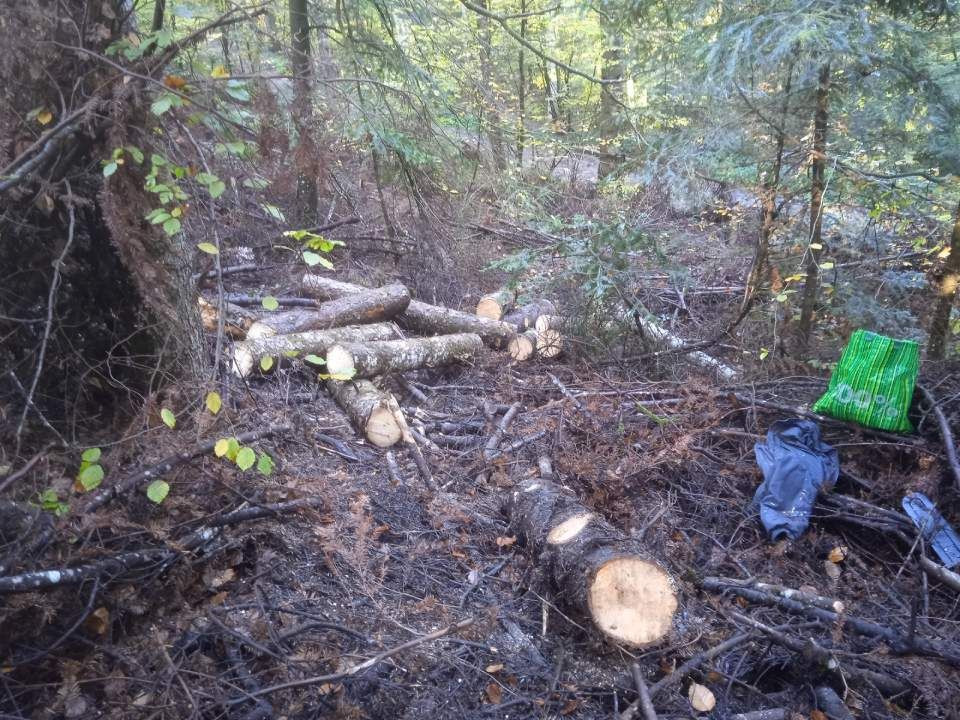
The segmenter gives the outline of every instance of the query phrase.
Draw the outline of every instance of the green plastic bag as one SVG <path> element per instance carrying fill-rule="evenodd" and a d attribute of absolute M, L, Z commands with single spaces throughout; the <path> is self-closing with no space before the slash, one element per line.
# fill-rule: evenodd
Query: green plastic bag
<path fill-rule="evenodd" d="M 828 389 L 813 407 L 813 411 L 843 420 L 852 421 L 868 427 L 897 432 L 909 432 L 913 430 L 908 414 L 919 369 L 919 347 L 915 341 L 899 340 L 863 330 L 857 330 L 850 339 L 830 380 Z"/>

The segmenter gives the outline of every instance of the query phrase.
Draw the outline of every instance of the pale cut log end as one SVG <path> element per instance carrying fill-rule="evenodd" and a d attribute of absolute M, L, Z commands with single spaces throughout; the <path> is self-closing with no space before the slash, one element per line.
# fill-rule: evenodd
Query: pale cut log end
<path fill-rule="evenodd" d="M 558 331 L 550 328 L 537 332 L 536 351 L 539 356 L 547 359 L 556 357 L 563 351 L 563 335 Z"/>
<path fill-rule="evenodd" d="M 495 297 L 485 296 L 478 302 L 476 309 L 476 316 L 487 318 L 494 320 L 500 320 L 504 314 L 502 306 Z"/>
<path fill-rule="evenodd" d="M 658 566 L 650 562 L 634 556 L 613 558 L 602 565 L 594 575 L 588 593 L 588 604 L 596 626 L 605 634 L 615 641 L 640 648 L 658 643 L 670 633 L 673 619 L 678 604 L 675 592 L 669 576 Z"/>
<path fill-rule="evenodd" d="M 276 330 L 270 326 L 263 322 L 257 321 L 251 325 L 247 332 L 247 339 L 254 339 L 266 337 L 270 337 L 276 335 Z"/>
<path fill-rule="evenodd" d="M 326 362 L 327 371 L 332 375 L 337 376 L 352 376 L 354 369 L 354 362 L 351 353 L 344 347 L 338 345 L 329 349 L 327 353 Z"/>
<path fill-rule="evenodd" d="M 556 545 L 560 544 L 564 544 L 576 538 L 590 522 L 595 517 L 593 513 L 583 513 L 568 518 L 551 529 L 547 536 L 547 543 Z"/>
<path fill-rule="evenodd" d="M 540 332 L 550 329 L 557 329 L 562 324 L 562 320 L 559 316 L 545 314 L 537 317 L 534 324 L 534 328 L 539 332 Z"/>
<path fill-rule="evenodd" d="M 525 333 L 517 335 L 510 340 L 507 346 L 508 352 L 513 359 L 517 361 L 524 361 L 529 359 L 534 355 L 536 348 L 536 335 L 530 336 Z"/>
<path fill-rule="evenodd" d="M 400 426 L 395 415 L 389 407 L 381 406 L 375 408 L 368 417 L 364 431 L 367 440 L 377 447 L 390 447 L 400 441 L 403 436 L 403 430 Z"/>

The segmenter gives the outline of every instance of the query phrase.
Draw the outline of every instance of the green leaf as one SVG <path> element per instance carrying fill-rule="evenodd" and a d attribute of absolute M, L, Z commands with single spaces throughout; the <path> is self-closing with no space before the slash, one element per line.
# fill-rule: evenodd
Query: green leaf
<path fill-rule="evenodd" d="M 115 173 L 118 168 L 118 164 L 115 162 L 110 162 L 104 166 L 103 171 L 104 177 L 110 177 Z"/>
<path fill-rule="evenodd" d="M 834 268 L 834 263 L 829 261 L 825 262 L 820 263 L 820 265 L 821 269 L 825 270 Z"/>
<path fill-rule="evenodd" d="M 154 503 L 159 504 L 163 502 L 169 494 L 170 486 L 165 480 L 155 480 L 149 484 L 146 490 L 147 497 Z"/>
<path fill-rule="evenodd" d="M 262 300 L 261 304 L 266 310 L 273 311 L 279 309 L 279 303 L 277 299 L 273 296 L 265 296 Z"/>
<path fill-rule="evenodd" d="M 134 146 L 127 146 L 126 149 L 130 154 L 133 158 L 136 163 L 142 164 L 144 160 L 144 153 L 138 147 Z"/>
<path fill-rule="evenodd" d="M 162 408 L 160 414 L 161 418 L 164 424 L 168 426 L 171 430 L 175 427 L 176 423 L 176 417 L 172 411 L 167 408 Z"/>
<path fill-rule="evenodd" d="M 304 261 L 307 265 L 312 267 L 320 263 L 323 258 L 318 254 L 311 251 L 304 251 L 302 255 Z"/>
<path fill-rule="evenodd" d="M 261 204 L 261 207 L 269 214 L 278 221 L 285 222 L 285 217 L 281 210 L 277 206 L 269 204 Z"/>
<path fill-rule="evenodd" d="M 170 213 L 162 209 L 158 209 L 155 213 L 150 220 L 151 224 L 157 224 L 164 223 L 172 217 Z"/>
<path fill-rule="evenodd" d="M 246 102 L 250 100 L 249 92 L 243 87 L 231 87 L 229 84 L 225 89 L 230 96 L 239 101 Z"/>
<path fill-rule="evenodd" d="M 164 94 L 152 103 L 151 108 L 151 112 L 155 115 L 160 116 L 167 112 L 172 107 L 175 96 L 168 94 Z"/>
<path fill-rule="evenodd" d="M 79 481 L 84 490 L 88 492 L 98 487 L 101 483 L 104 477 L 104 469 L 98 464 L 93 464 L 82 471 L 78 476 Z"/>
<path fill-rule="evenodd" d="M 256 460 L 256 456 L 254 450 L 248 447 L 242 447 L 239 451 L 236 457 L 236 464 L 240 469 L 245 471 L 252 467 Z"/>
<path fill-rule="evenodd" d="M 324 365 L 326 360 L 314 354 L 308 354 L 303 358 L 305 362 L 317 365 Z"/>
<path fill-rule="evenodd" d="M 267 476 L 271 475 L 275 467 L 275 464 L 272 458 L 266 453 L 260 453 L 260 454 L 257 460 L 257 469 L 262 475 Z"/>
<path fill-rule="evenodd" d="M 217 255 L 219 252 L 216 246 L 211 243 L 204 242 L 198 244 L 197 247 L 200 250 L 205 253 L 213 255 Z"/>
<path fill-rule="evenodd" d="M 260 367 L 263 372 L 267 372 L 272 368 L 274 364 L 274 360 L 272 356 L 263 356 L 260 360 Z"/>
<path fill-rule="evenodd" d="M 167 234 L 171 236 L 175 234 L 180 231 L 181 227 L 181 222 L 176 218 L 171 217 L 162 224 L 163 229 Z"/>
<path fill-rule="evenodd" d="M 231 437 L 228 441 L 228 447 L 226 455 L 227 458 L 232 461 L 235 461 L 240 449 L 239 440 L 235 437 Z"/>
<path fill-rule="evenodd" d="M 207 409 L 213 414 L 215 415 L 221 410 L 222 402 L 220 395 L 216 392 L 209 392 L 206 397 L 205 402 Z"/>
<path fill-rule="evenodd" d="M 195 177 L 196 181 L 204 185 L 208 185 L 220 179 L 217 176 L 209 173 L 203 172 L 198 172 Z"/>
<path fill-rule="evenodd" d="M 82 460 L 88 463 L 96 463 L 100 459 L 101 455 L 101 449 L 98 447 L 92 447 L 84 451 L 81 456 Z"/>
<path fill-rule="evenodd" d="M 225 192 L 226 186 L 224 182 L 220 180 L 216 180 L 208 186 L 208 191 L 211 197 L 215 199 L 221 196 Z"/>
<path fill-rule="evenodd" d="M 226 438 L 222 438 L 216 441 L 214 448 L 214 453 L 217 458 L 225 456 L 229 452 L 230 440 Z"/>
<path fill-rule="evenodd" d="M 243 186 L 251 189 L 260 190 L 264 189 L 269 186 L 269 181 L 259 177 L 251 178 L 243 180 L 242 184 Z"/>

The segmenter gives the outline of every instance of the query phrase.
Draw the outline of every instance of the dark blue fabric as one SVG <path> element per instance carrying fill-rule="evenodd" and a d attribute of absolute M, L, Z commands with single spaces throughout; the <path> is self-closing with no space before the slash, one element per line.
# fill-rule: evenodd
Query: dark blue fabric
<path fill-rule="evenodd" d="M 775 540 L 785 537 L 796 539 L 805 531 L 816 496 L 821 489 L 831 489 L 839 476 L 839 463 L 837 451 L 830 445 L 821 441 L 819 427 L 812 420 L 794 419 L 775 422 L 768 430 L 766 442 L 758 442 L 754 447 L 757 462 L 763 473 L 764 480 L 757 490 L 753 502 L 759 509 L 761 521 L 771 538 Z"/>

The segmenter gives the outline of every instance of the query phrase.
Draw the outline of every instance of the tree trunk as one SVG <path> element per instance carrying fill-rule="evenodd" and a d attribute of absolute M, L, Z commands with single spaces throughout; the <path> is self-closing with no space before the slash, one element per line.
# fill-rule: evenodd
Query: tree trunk
<path fill-rule="evenodd" d="M 495 320 L 501 320 L 505 314 L 513 308 L 515 299 L 515 293 L 505 288 L 501 288 L 494 292 L 482 296 L 477 304 L 476 311 L 476 316 Z"/>
<path fill-rule="evenodd" d="M 960 204 L 958 204 L 950 241 L 950 253 L 946 259 L 942 272 L 937 273 L 935 284 L 937 295 L 937 300 L 930 321 L 927 357 L 931 359 L 942 359 L 945 354 L 947 339 L 950 333 L 950 318 L 960 284 Z"/>
<path fill-rule="evenodd" d="M 339 343 L 350 342 L 362 342 L 391 339 L 398 336 L 398 332 L 391 323 L 376 323 L 367 325 L 351 326 L 326 330 L 318 330 L 293 334 L 266 336 L 235 343 L 233 347 L 233 356 L 232 371 L 240 377 L 247 377 L 255 371 L 258 361 L 264 357 L 273 358 L 272 368 L 276 366 L 289 354 L 304 355 L 308 354 L 325 355 L 329 348 Z"/>
<path fill-rule="evenodd" d="M 786 125 L 788 117 L 792 83 L 793 61 L 788 64 L 783 91 L 783 102 L 779 126 L 776 130 L 776 149 L 774 162 L 769 176 L 763 180 L 763 192 L 759 232 L 753 260 L 747 280 L 740 312 L 743 316 L 750 310 L 765 274 L 769 255 L 769 245 L 776 219 L 777 209 L 777 195 L 780 183 L 786 137 Z"/>
<path fill-rule="evenodd" d="M 478 317 L 474 315 L 413 300 L 404 312 L 396 318 L 399 325 L 406 330 L 423 335 L 440 335 L 460 333 L 473 333 L 479 335 L 485 344 L 494 348 L 504 348 L 515 333 L 515 329 L 506 323 Z M 304 294 L 322 299 L 338 298 L 365 291 L 363 287 L 308 273 L 303 278 L 302 287 Z"/>
<path fill-rule="evenodd" d="M 379 390 L 368 380 L 345 381 L 327 380 L 328 391 L 356 428 L 369 442 L 378 447 L 391 447 L 403 438 L 403 429 L 397 419 L 396 412 L 398 408 L 396 401 L 390 394 Z"/>
<path fill-rule="evenodd" d="M 478 24 L 480 40 L 481 98 L 481 102 L 489 118 L 488 125 L 488 133 L 490 140 L 495 167 L 501 170 L 506 167 L 502 122 L 497 94 L 493 84 L 493 52 L 491 20 L 483 15 L 478 15 Z M 490 0 L 480 0 L 480 5 L 486 10 L 490 10 Z"/>
<path fill-rule="evenodd" d="M 301 308 L 271 314 L 255 323 L 249 329 L 247 335 L 248 339 L 344 326 L 378 322 L 391 319 L 404 311 L 410 303 L 409 291 L 402 285 L 397 283 L 375 290 L 369 290 L 325 302 L 315 309 Z"/>
<path fill-rule="evenodd" d="M 502 321 L 515 326 L 520 332 L 534 327 L 539 317 L 544 316 L 555 316 L 557 312 L 553 303 L 545 299 L 536 299 L 503 317 Z"/>
<path fill-rule="evenodd" d="M 155 0 L 152 22 L 151 31 L 155 33 L 160 31 L 163 27 L 166 4 L 166 0 Z"/>
<path fill-rule="evenodd" d="M 312 64 L 308 7 L 307 0 L 289 0 L 289 6 L 291 37 L 291 67 L 295 78 L 294 83 L 295 94 L 293 120 L 298 136 L 298 149 L 304 154 L 314 155 L 316 151 L 313 135 L 314 120 L 312 90 Z M 317 177 L 311 172 L 301 172 L 298 181 L 298 191 L 306 211 L 307 219 L 311 225 L 319 222 L 318 207 Z M 313 166 L 312 158 L 304 165 Z"/>
<path fill-rule="evenodd" d="M 523 158 L 525 146 L 526 84 L 525 48 L 521 44 L 518 51 L 518 107 L 517 130 L 517 163 L 519 168 L 523 169 Z M 520 18 L 520 37 L 525 40 L 527 35 L 527 19 L 524 15 L 528 12 L 526 0 L 520 0 L 520 14 L 525 17 Z"/>
<path fill-rule="evenodd" d="M 415 369 L 441 366 L 471 359 L 483 348 L 481 338 L 474 334 L 463 333 L 433 337 L 363 343 L 339 344 L 329 349 L 327 355 L 327 369 L 330 375 L 367 378 L 392 372 L 402 372 Z"/>
<path fill-rule="evenodd" d="M 598 180 L 604 179 L 615 167 L 614 157 L 618 146 L 619 123 L 617 119 L 618 104 L 614 89 L 616 85 L 603 85 L 599 87 L 601 92 L 598 129 L 600 154 L 598 169 Z M 601 78 L 605 80 L 612 80 L 621 78 L 623 74 L 621 47 L 622 40 L 616 28 L 609 23 L 603 22 L 604 38 L 604 49 L 602 61 Z"/>
<path fill-rule="evenodd" d="M 806 251 L 806 276 L 802 300 L 799 334 L 800 349 L 806 351 L 814 323 L 815 312 L 819 294 L 819 262 L 822 244 L 822 224 L 823 196 L 825 188 L 826 146 L 828 111 L 828 96 L 830 84 L 830 64 L 827 63 L 820 68 L 816 99 L 814 126 L 810 217 L 810 241 Z"/>
<path fill-rule="evenodd" d="M 506 506 L 512 531 L 522 538 L 537 564 L 567 604 L 587 616 L 601 633 L 615 642 L 641 648 L 661 642 L 670 633 L 678 602 L 674 582 L 658 563 L 654 561 L 637 541 L 629 538 L 546 479 L 527 479 L 509 497 Z"/>

